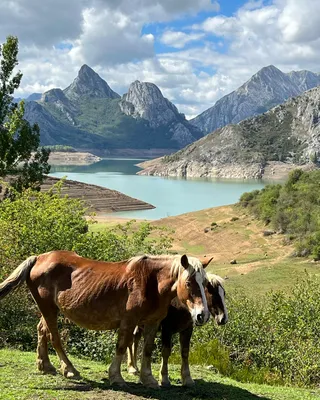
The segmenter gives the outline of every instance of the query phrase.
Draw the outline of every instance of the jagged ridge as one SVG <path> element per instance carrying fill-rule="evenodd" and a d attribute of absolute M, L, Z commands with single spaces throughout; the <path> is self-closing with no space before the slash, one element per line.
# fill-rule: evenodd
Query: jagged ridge
<path fill-rule="evenodd" d="M 176 153 L 159 160 L 154 160 L 144 165 L 145 169 L 140 173 L 144 175 L 208 177 L 260 178 L 264 176 L 268 163 L 275 163 L 279 166 L 292 166 L 310 164 L 310 158 L 320 157 L 320 87 L 317 87 L 272 109 L 264 114 L 245 120 L 237 124 L 230 124 L 217 130 Z"/>
<path fill-rule="evenodd" d="M 189 122 L 198 127 L 204 134 L 210 133 L 219 128 L 231 123 L 237 123 L 249 117 L 260 114 L 281 103 L 290 98 L 298 95 L 305 91 L 317 86 L 320 84 L 320 75 L 307 71 L 293 71 L 287 74 L 272 65 L 263 68 L 237 90 L 225 96 L 217 101 L 215 105 L 202 113 Z"/>

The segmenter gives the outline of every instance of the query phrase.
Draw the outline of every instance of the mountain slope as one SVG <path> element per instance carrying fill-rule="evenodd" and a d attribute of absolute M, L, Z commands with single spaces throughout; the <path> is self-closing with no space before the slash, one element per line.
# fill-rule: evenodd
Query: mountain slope
<path fill-rule="evenodd" d="M 41 132 L 41 145 L 58 145 L 56 144 L 73 146 L 81 149 L 82 148 L 89 149 L 108 146 L 106 139 L 100 136 L 86 133 L 76 128 L 68 126 L 58 120 L 39 103 L 32 101 L 28 101 L 25 105 L 25 113 L 24 117 L 32 124 L 36 123 L 40 126 Z"/>
<path fill-rule="evenodd" d="M 145 169 L 139 173 L 144 175 L 212 177 L 259 178 L 265 176 L 268 166 L 276 164 L 283 167 L 299 165 L 310 165 L 310 159 L 320 156 L 320 87 L 317 87 L 272 109 L 265 114 L 250 118 L 235 125 L 231 124 L 219 129 L 172 155 L 144 164 Z"/>
<path fill-rule="evenodd" d="M 125 94 L 120 102 L 120 108 L 125 114 L 136 118 L 141 118 L 148 121 L 152 128 L 159 128 L 165 126 L 168 128 L 168 132 L 172 134 L 171 140 L 177 141 L 180 145 L 184 146 L 195 141 L 198 138 L 202 137 L 200 130 L 193 126 L 186 120 L 184 115 L 180 114 L 176 106 L 163 96 L 158 87 L 152 83 L 146 82 L 135 81 L 130 86 L 127 94 Z"/>
<path fill-rule="evenodd" d="M 112 149 L 162 149 L 162 155 L 169 150 L 179 149 L 203 136 L 199 129 L 190 124 L 171 102 L 164 98 L 160 90 L 154 84 L 135 81 L 130 87 L 128 93 L 121 97 L 111 89 L 107 83 L 94 71 L 85 64 L 79 71 L 78 75 L 71 84 L 64 90 L 57 88 L 45 92 L 37 103 L 28 105 L 26 117 L 30 122 L 38 121 L 40 127 L 42 144 L 64 144 L 74 140 L 73 146 L 83 148 L 88 144 L 88 135 L 93 134 L 91 151 L 96 144 L 98 152 L 103 150 L 108 152 Z M 38 103 L 42 108 L 36 107 Z M 97 139 L 100 135 L 101 139 Z"/>
<path fill-rule="evenodd" d="M 296 96 L 307 90 L 320 85 L 320 74 L 316 74 L 309 71 L 295 71 L 285 74 L 277 68 L 271 65 L 263 68 L 248 81 L 237 90 L 225 96 L 216 102 L 214 106 L 205 111 L 190 121 L 190 123 L 196 126 L 205 134 L 210 133 L 219 128 L 231 123 L 237 123 L 249 117 L 260 114 L 292 97 Z"/>

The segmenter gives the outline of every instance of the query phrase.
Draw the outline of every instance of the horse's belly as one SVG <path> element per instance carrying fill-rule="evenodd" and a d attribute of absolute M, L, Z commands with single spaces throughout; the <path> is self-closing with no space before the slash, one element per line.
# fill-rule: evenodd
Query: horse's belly
<path fill-rule="evenodd" d="M 82 300 L 73 293 L 69 293 L 63 292 L 58 295 L 57 304 L 63 315 L 78 325 L 88 329 L 99 330 L 106 330 L 117 329 L 119 326 L 121 321 L 125 314 L 125 298 L 115 303 L 113 296 L 104 296 L 100 298 L 94 298 Z"/>

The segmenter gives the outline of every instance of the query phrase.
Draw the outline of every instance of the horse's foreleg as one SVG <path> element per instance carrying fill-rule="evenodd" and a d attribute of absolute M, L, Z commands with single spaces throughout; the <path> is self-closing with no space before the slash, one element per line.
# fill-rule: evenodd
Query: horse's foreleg
<path fill-rule="evenodd" d="M 142 334 L 142 329 L 138 327 L 137 326 L 133 335 L 133 341 L 132 345 L 128 347 L 128 356 L 127 369 L 130 374 L 137 375 L 139 374 L 139 371 L 137 363 L 138 348 L 139 344 Z"/>
<path fill-rule="evenodd" d="M 149 325 L 144 327 L 144 342 L 142 359 L 141 366 L 140 379 L 143 385 L 147 387 L 154 388 L 159 388 L 158 383 L 152 374 L 151 367 L 151 359 L 152 353 L 154 346 L 154 340 L 156 336 L 159 324 L 154 325 Z"/>
<path fill-rule="evenodd" d="M 43 317 L 41 317 L 40 321 L 37 327 L 38 334 L 37 357 L 37 362 L 38 370 L 44 373 L 48 373 L 55 374 L 56 370 L 49 360 L 48 351 L 48 340 L 50 333 Z"/>
<path fill-rule="evenodd" d="M 192 378 L 191 378 L 189 366 L 189 358 L 190 342 L 193 330 L 192 326 L 181 332 L 180 333 L 180 337 L 181 359 L 182 357 L 181 372 L 182 382 L 183 386 L 193 386 L 194 382 Z"/>
<path fill-rule="evenodd" d="M 171 354 L 172 346 L 172 333 L 171 329 L 166 327 L 162 327 L 161 337 L 162 341 L 162 359 L 160 372 L 160 376 L 161 386 L 165 387 L 169 387 L 171 385 L 168 372 L 168 361 Z"/>
<path fill-rule="evenodd" d="M 119 327 L 118 338 L 116 346 L 116 353 L 111 364 L 109 368 L 109 378 L 110 384 L 115 384 L 119 385 L 123 387 L 127 385 L 126 384 L 121 374 L 121 363 L 127 348 L 132 348 L 133 334 L 134 327 L 127 328 Z"/>

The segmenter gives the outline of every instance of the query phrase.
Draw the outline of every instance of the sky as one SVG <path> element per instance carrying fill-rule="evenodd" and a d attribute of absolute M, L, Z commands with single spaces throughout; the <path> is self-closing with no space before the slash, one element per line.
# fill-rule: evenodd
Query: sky
<path fill-rule="evenodd" d="M 189 118 L 197 115 L 214 104 L 218 99 L 236 89 L 261 68 L 271 64 L 286 72 L 305 69 L 320 73 L 320 0 L 96 0 L 0 0 L 0 44 L 9 34 L 19 37 L 19 67 L 23 74 L 22 84 L 14 97 L 24 97 L 35 92 L 44 92 L 54 87 L 65 88 L 71 83 L 83 63 L 93 68 L 120 95 L 126 93 L 130 84 L 136 80 L 152 82 L 158 86 L 164 95 L 171 101 Z"/>

